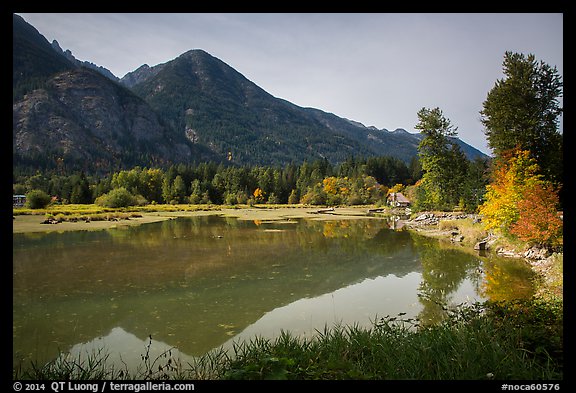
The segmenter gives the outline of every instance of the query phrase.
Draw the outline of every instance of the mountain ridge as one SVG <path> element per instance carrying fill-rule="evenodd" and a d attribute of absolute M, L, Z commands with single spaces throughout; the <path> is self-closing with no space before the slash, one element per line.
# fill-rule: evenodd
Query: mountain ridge
<path fill-rule="evenodd" d="M 229 68 L 242 78 L 245 83 L 254 85 L 255 89 L 264 93 L 267 97 L 275 100 L 279 103 L 284 103 L 295 110 L 317 122 L 321 123 L 338 134 L 336 137 L 343 134 L 364 145 L 374 143 L 379 145 L 376 149 L 357 147 L 362 151 L 358 154 L 376 155 L 385 154 L 397 156 L 407 162 L 416 153 L 416 149 L 421 137 L 419 133 L 411 133 L 402 128 L 391 131 L 385 129 L 379 129 L 373 126 L 366 126 L 361 122 L 340 117 L 334 114 L 315 108 L 301 107 L 284 99 L 273 96 L 246 78 L 242 74 L 202 49 L 194 49 L 186 52 L 172 60 L 152 67 L 144 65 L 131 73 L 127 73 L 120 81 L 134 90 L 137 94 L 146 99 L 154 106 L 147 94 L 141 86 L 160 73 L 170 68 L 173 62 L 180 61 L 187 58 L 192 59 L 196 56 L 217 61 L 221 65 Z M 484 153 L 456 137 L 455 142 L 462 148 L 466 156 L 470 159 L 477 157 L 488 157 Z M 135 83 L 126 81 L 132 73 L 139 73 L 139 80 Z M 172 121 L 177 115 L 171 115 Z M 364 135 L 359 137 L 358 132 Z M 196 64 L 198 64 L 198 58 L 196 58 Z M 325 156 L 320 153 L 320 157 Z"/>
<path fill-rule="evenodd" d="M 86 171 L 93 171 L 97 161 L 103 171 L 106 160 L 110 160 L 109 168 L 121 168 L 131 165 L 165 165 L 206 160 L 243 165 L 280 165 L 308 160 L 326 159 L 333 163 L 341 162 L 351 156 L 392 156 L 407 162 L 416 155 L 420 137 L 403 129 L 382 130 L 314 108 L 305 108 L 270 94 L 224 62 L 201 49 L 192 49 L 169 61 L 150 67 L 146 63 L 119 79 L 102 66 L 75 59 L 70 51 L 62 49 L 55 39 L 51 44 L 32 26 L 27 24 L 21 17 L 14 15 L 14 66 L 13 139 L 14 165 L 43 166 L 60 158 L 78 164 Z M 457 139 L 469 158 L 487 156 L 478 150 Z"/>
<path fill-rule="evenodd" d="M 84 67 L 92 69 L 100 73 L 113 81 L 118 82 L 120 79 L 114 75 L 111 71 L 106 68 L 102 66 L 99 66 L 91 62 L 78 60 L 72 53 L 70 50 L 63 50 L 60 46 L 57 40 L 53 40 L 51 45 L 56 52 L 61 55 L 68 59 L 70 62 L 78 67 Z"/>

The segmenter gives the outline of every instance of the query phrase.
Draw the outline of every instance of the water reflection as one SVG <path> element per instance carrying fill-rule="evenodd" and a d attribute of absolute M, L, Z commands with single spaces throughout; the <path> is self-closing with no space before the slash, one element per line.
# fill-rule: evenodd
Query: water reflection
<path fill-rule="evenodd" d="M 442 319 L 442 311 L 435 302 L 424 302 L 418 293 L 441 302 L 459 302 L 496 296 L 514 296 L 518 294 L 497 289 L 514 281 L 528 291 L 529 287 L 519 269 L 439 246 L 439 242 L 402 231 L 390 231 L 385 220 L 250 222 L 214 216 L 183 218 L 137 227 L 124 227 L 106 231 L 50 233 L 39 235 L 13 235 L 13 318 L 14 365 L 23 360 L 48 361 L 60 351 L 85 349 L 96 343 L 117 341 L 98 338 L 120 335 L 119 329 L 143 342 L 149 335 L 168 346 L 173 346 L 187 356 L 198 356 L 218 346 L 256 334 L 273 336 L 282 329 L 305 335 L 336 322 L 370 324 L 376 316 L 406 312 L 431 322 Z M 491 278 L 485 283 L 480 265 Z M 132 353 L 141 352 L 141 346 L 131 348 Z"/>
<path fill-rule="evenodd" d="M 457 289 L 461 286 L 465 279 L 469 279 L 477 289 L 481 278 L 479 272 L 480 260 L 477 256 L 460 252 L 456 249 L 447 247 L 433 239 L 418 236 L 414 236 L 413 240 L 418 250 L 422 267 L 422 280 L 418 289 L 423 309 L 419 316 L 422 324 L 432 324 L 440 322 L 446 315 L 444 308 L 446 304 L 455 304 L 453 297 Z M 482 300 L 481 294 L 476 289 L 476 295 L 474 299 L 467 299 L 471 302 Z"/>

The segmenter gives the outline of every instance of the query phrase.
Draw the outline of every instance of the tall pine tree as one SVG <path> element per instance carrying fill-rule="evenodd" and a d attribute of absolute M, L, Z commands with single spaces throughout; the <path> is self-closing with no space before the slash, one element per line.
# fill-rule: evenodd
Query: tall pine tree
<path fill-rule="evenodd" d="M 546 179 L 558 184 L 562 177 L 563 144 L 562 137 L 558 130 L 559 118 L 563 110 L 560 106 L 559 99 L 563 93 L 563 82 L 556 68 L 537 60 L 533 54 L 526 55 L 507 51 L 504 57 L 503 66 L 504 78 L 496 81 L 495 85 L 489 92 L 480 112 L 488 142 L 497 159 L 513 149 L 527 150 L 535 159 Z"/>

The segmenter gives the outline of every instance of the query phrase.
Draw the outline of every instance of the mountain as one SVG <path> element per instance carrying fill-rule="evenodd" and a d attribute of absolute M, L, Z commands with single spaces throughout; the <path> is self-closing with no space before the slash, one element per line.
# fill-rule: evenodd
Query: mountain
<path fill-rule="evenodd" d="M 148 64 L 144 64 L 134 71 L 128 73 L 119 81 L 124 85 L 129 88 L 131 88 L 137 84 L 146 80 L 155 75 L 162 70 L 163 64 L 151 68 Z"/>
<path fill-rule="evenodd" d="M 21 98 L 26 92 L 42 86 L 47 77 L 56 73 L 73 69 L 74 65 L 67 59 L 55 52 L 45 39 L 34 27 L 29 24 L 21 17 L 17 15 L 13 15 L 13 99 Z"/>
<path fill-rule="evenodd" d="M 416 154 L 420 136 L 401 130 L 381 130 L 313 108 L 304 108 L 269 94 L 227 64 L 202 50 L 191 50 L 165 63 L 152 67 L 145 65 L 119 79 L 106 77 L 106 68 L 75 59 L 71 52 L 62 50 L 56 40 L 51 44 L 35 29 L 18 16 L 14 14 L 13 61 L 14 68 L 13 135 L 14 166 L 31 170 L 49 168 L 83 169 L 88 172 L 104 172 L 137 165 L 149 167 L 196 161 L 227 161 L 238 164 L 276 165 L 324 158 L 336 164 L 351 156 L 394 156 L 408 163 Z M 468 146 L 467 154 L 472 158 L 483 154 L 460 141 L 462 146 Z"/>
<path fill-rule="evenodd" d="M 192 144 L 181 134 L 175 134 L 146 102 L 126 88 L 90 68 L 80 67 L 53 49 L 50 43 L 19 16 L 14 15 L 14 44 L 13 48 L 14 80 L 13 121 L 13 167 L 30 171 L 53 168 L 105 173 L 137 165 L 144 166 L 161 166 L 174 163 L 217 159 L 206 149 Z"/>
<path fill-rule="evenodd" d="M 220 157 L 229 157 L 233 162 L 255 164 L 281 164 L 289 162 L 325 158 L 332 162 L 339 162 L 351 155 L 391 155 L 408 162 L 416 153 L 420 137 L 406 132 L 390 132 L 363 125 L 314 108 L 303 108 L 269 94 L 222 61 L 201 50 L 191 50 L 168 62 L 155 67 L 143 66 L 120 80 L 149 103 L 169 125 L 186 135 L 191 142 L 206 145 Z M 484 155 L 471 147 L 467 151 L 470 158 Z"/>
<path fill-rule="evenodd" d="M 92 69 L 100 73 L 110 79 L 114 81 L 118 81 L 121 80 L 117 77 L 109 70 L 104 67 L 100 66 L 88 61 L 81 61 L 75 58 L 70 50 L 62 50 L 57 40 L 53 40 L 51 45 L 56 52 L 67 58 L 70 62 L 78 67 L 84 67 Z"/>
<path fill-rule="evenodd" d="M 133 91 L 148 102 L 169 125 L 183 134 L 193 143 L 207 146 L 221 157 L 229 157 L 231 161 L 246 164 L 283 164 L 293 161 L 322 158 L 335 162 L 355 154 L 371 154 L 370 150 L 348 137 L 338 130 L 333 130 L 317 121 L 313 112 L 305 110 L 291 103 L 274 97 L 247 79 L 238 72 L 220 60 L 201 50 L 192 50 L 167 63 L 158 72 L 154 67 L 149 71 L 149 76 L 132 87 Z"/>

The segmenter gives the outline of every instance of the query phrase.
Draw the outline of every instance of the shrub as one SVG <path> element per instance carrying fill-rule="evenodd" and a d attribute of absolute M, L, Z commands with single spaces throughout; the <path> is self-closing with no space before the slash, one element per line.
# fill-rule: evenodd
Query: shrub
<path fill-rule="evenodd" d="M 296 189 L 293 189 L 290 194 L 288 199 L 288 203 L 291 204 L 298 204 L 299 202 L 299 198 Z"/>
<path fill-rule="evenodd" d="M 300 202 L 303 204 L 312 205 L 326 205 L 326 193 L 322 190 L 321 183 L 314 187 L 309 189 L 307 193 L 303 195 Z"/>
<path fill-rule="evenodd" d="M 275 193 L 271 192 L 268 198 L 267 204 L 277 204 L 281 203 L 279 197 L 277 197 Z"/>
<path fill-rule="evenodd" d="M 248 195 L 243 191 L 239 191 L 236 196 L 237 198 L 237 202 L 240 204 L 247 204 L 248 200 Z"/>
<path fill-rule="evenodd" d="M 230 193 L 226 193 L 224 199 L 224 203 L 228 205 L 236 205 L 238 202 L 236 194 Z"/>
<path fill-rule="evenodd" d="M 108 193 L 102 195 L 96 199 L 95 204 L 102 206 L 114 208 L 131 206 L 137 204 L 136 198 L 127 190 L 122 187 L 121 188 L 113 189 Z"/>
<path fill-rule="evenodd" d="M 146 198 L 140 194 L 138 194 L 134 196 L 135 205 L 140 206 L 144 206 L 148 204 L 148 202 Z"/>
<path fill-rule="evenodd" d="M 45 192 L 41 190 L 32 190 L 26 194 L 26 203 L 28 208 L 34 209 L 38 209 L 45 208 L 51 201 L 51 197 Z"/>

